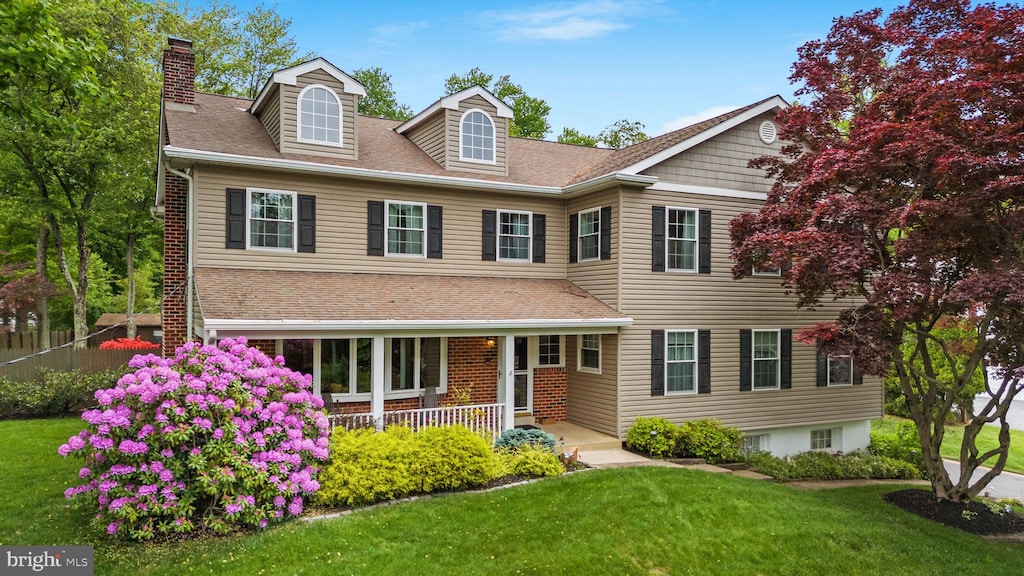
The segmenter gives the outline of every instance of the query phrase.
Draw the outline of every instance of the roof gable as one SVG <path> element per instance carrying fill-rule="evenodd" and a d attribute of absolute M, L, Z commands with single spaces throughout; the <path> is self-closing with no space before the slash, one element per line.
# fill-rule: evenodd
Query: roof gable
<path fill-rule="evenodd" d="M 469 88 L 441 98 L 421 112 L 396 128 L 398 134 L 403 134 L 411 130 L 429 118 L 441 109 L 458 110 L 462 101 L 475 96 L 480 96 L 496 108 L 498 117 L 509 119 L 514 115 L 512 109 L 500 99 L 495 96 L 489 91 L 478 84 Z"/>
<path fill-rule="evenodd" d="M 356 80 L 338 68 L 322 57 L 317 58 L 273 73 L 251 106 L 250 111 L 255 114 L 274 86 L 279 84 L 296 85 L 298 77 L 315 70 L 320 70 L 328 74 L 340 82 L 344 92 L 361 96 L 366 96 L 365 88 Z"/>

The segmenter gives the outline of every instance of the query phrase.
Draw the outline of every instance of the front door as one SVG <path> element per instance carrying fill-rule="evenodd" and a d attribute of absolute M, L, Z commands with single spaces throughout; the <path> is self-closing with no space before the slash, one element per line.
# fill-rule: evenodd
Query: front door
<path fill-rule="evenodd" d="M 532 371 L 529 365 L 528 337 L 515 337 L 514 342 L 514 396 L 516 413 L 528 413 L 532 411 L 532 397 L 533 393 L 532 386 Z"/>

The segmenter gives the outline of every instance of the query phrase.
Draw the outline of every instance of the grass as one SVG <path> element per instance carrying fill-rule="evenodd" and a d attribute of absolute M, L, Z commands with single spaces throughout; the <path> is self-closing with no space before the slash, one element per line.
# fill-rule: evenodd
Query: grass
<path fill-rule="evenodd" d="M 1006 471 L 1024 474 L 1024 431 L 1010 430 L 1011 439 L 1009 453 L 1004 469 Z M 945 458 L 959 461 L 959 453 L 963 438 L 963 425 L 947 425 L 940 453 Z M 977 438 L 977 445 L 980 452 L 997 447 L 998 443 L 998 427 L 990 425 L 985 425 Z M 886 415 L 883 419 L 873 420 L 871 426 L 872 432 L 894 433 L 898 423 L 905 419 Z"/>
<path fill-rule="evenodd" d="M 97 574 L 125 575 L 200 574 L 771 574 L 805 575 L 1017 573 L 1024 562 L 1024 546 L 992 542 L 916 517 L 882 502 L 880 496 L 893 487 L 879 486 L 804 492 L 782 485 L 680 469 L 638 468 L 592 471 L 486 493 L 452 495 L 359 512 L 329 521 L 294 522 L 257 534 L 189 542 L 138 545 L 114 543 L 89 525 L 88 512 L 67 508 L 61 492 L 74 482 L 77 464 L 57 457 L 56 447 L 79 428 L 78 420 L 0 422 L 0 470 L 0 544 L 75 544 L 96 546 Z"/>

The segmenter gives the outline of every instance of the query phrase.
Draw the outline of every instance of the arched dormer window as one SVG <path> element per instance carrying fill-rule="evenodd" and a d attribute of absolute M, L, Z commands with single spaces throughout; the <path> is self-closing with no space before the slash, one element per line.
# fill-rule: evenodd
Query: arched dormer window
<path fill-rule="evenodd" d="M 495 150 L 494 123 L 487 113 L 478 109 L 473 109 L 464 113 L 460 122 L 461 145 L 460 150 L 460 159 L 480 162 L 495 163 Z"/>
<path fill-rule="evenodd" d="M 310 85 L 303 89 L 298 96 L 298 141 L 333 146 L 341 146 L 341 106 L 339 98 L 334 91 L 324 85 Z"/>

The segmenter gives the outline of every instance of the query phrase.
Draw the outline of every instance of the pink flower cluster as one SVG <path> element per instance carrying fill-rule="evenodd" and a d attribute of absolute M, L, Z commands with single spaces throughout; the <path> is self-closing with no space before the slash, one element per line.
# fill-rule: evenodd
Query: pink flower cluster
<path fill-rule="evenodd" d="M 128 365 L 135 370 L 121 378 L 114 388 L 96 391 L 97 407 L 82 414 L 87 427 L 58 448 L 59 455 L 81 457 L 87 465 L 78 472 L 84 482 L 65 491 L 68 498 L 86 495 L 98 505 L 97 519 L 112 534 L 138 539 L 202 529 L 224 532 L 239 527 L 265 527 L 270 522 L 303 512 L 303 499 L 319 489 L 317 463 L 328 457 L 328 424 L 320 398 L 310 394 L 310 378 L 285 368 L 281 358 L 271 359 L 241 339 L 221 341 L 218 345 L 184 344 L 171 359 L 139 354 Z"/>

